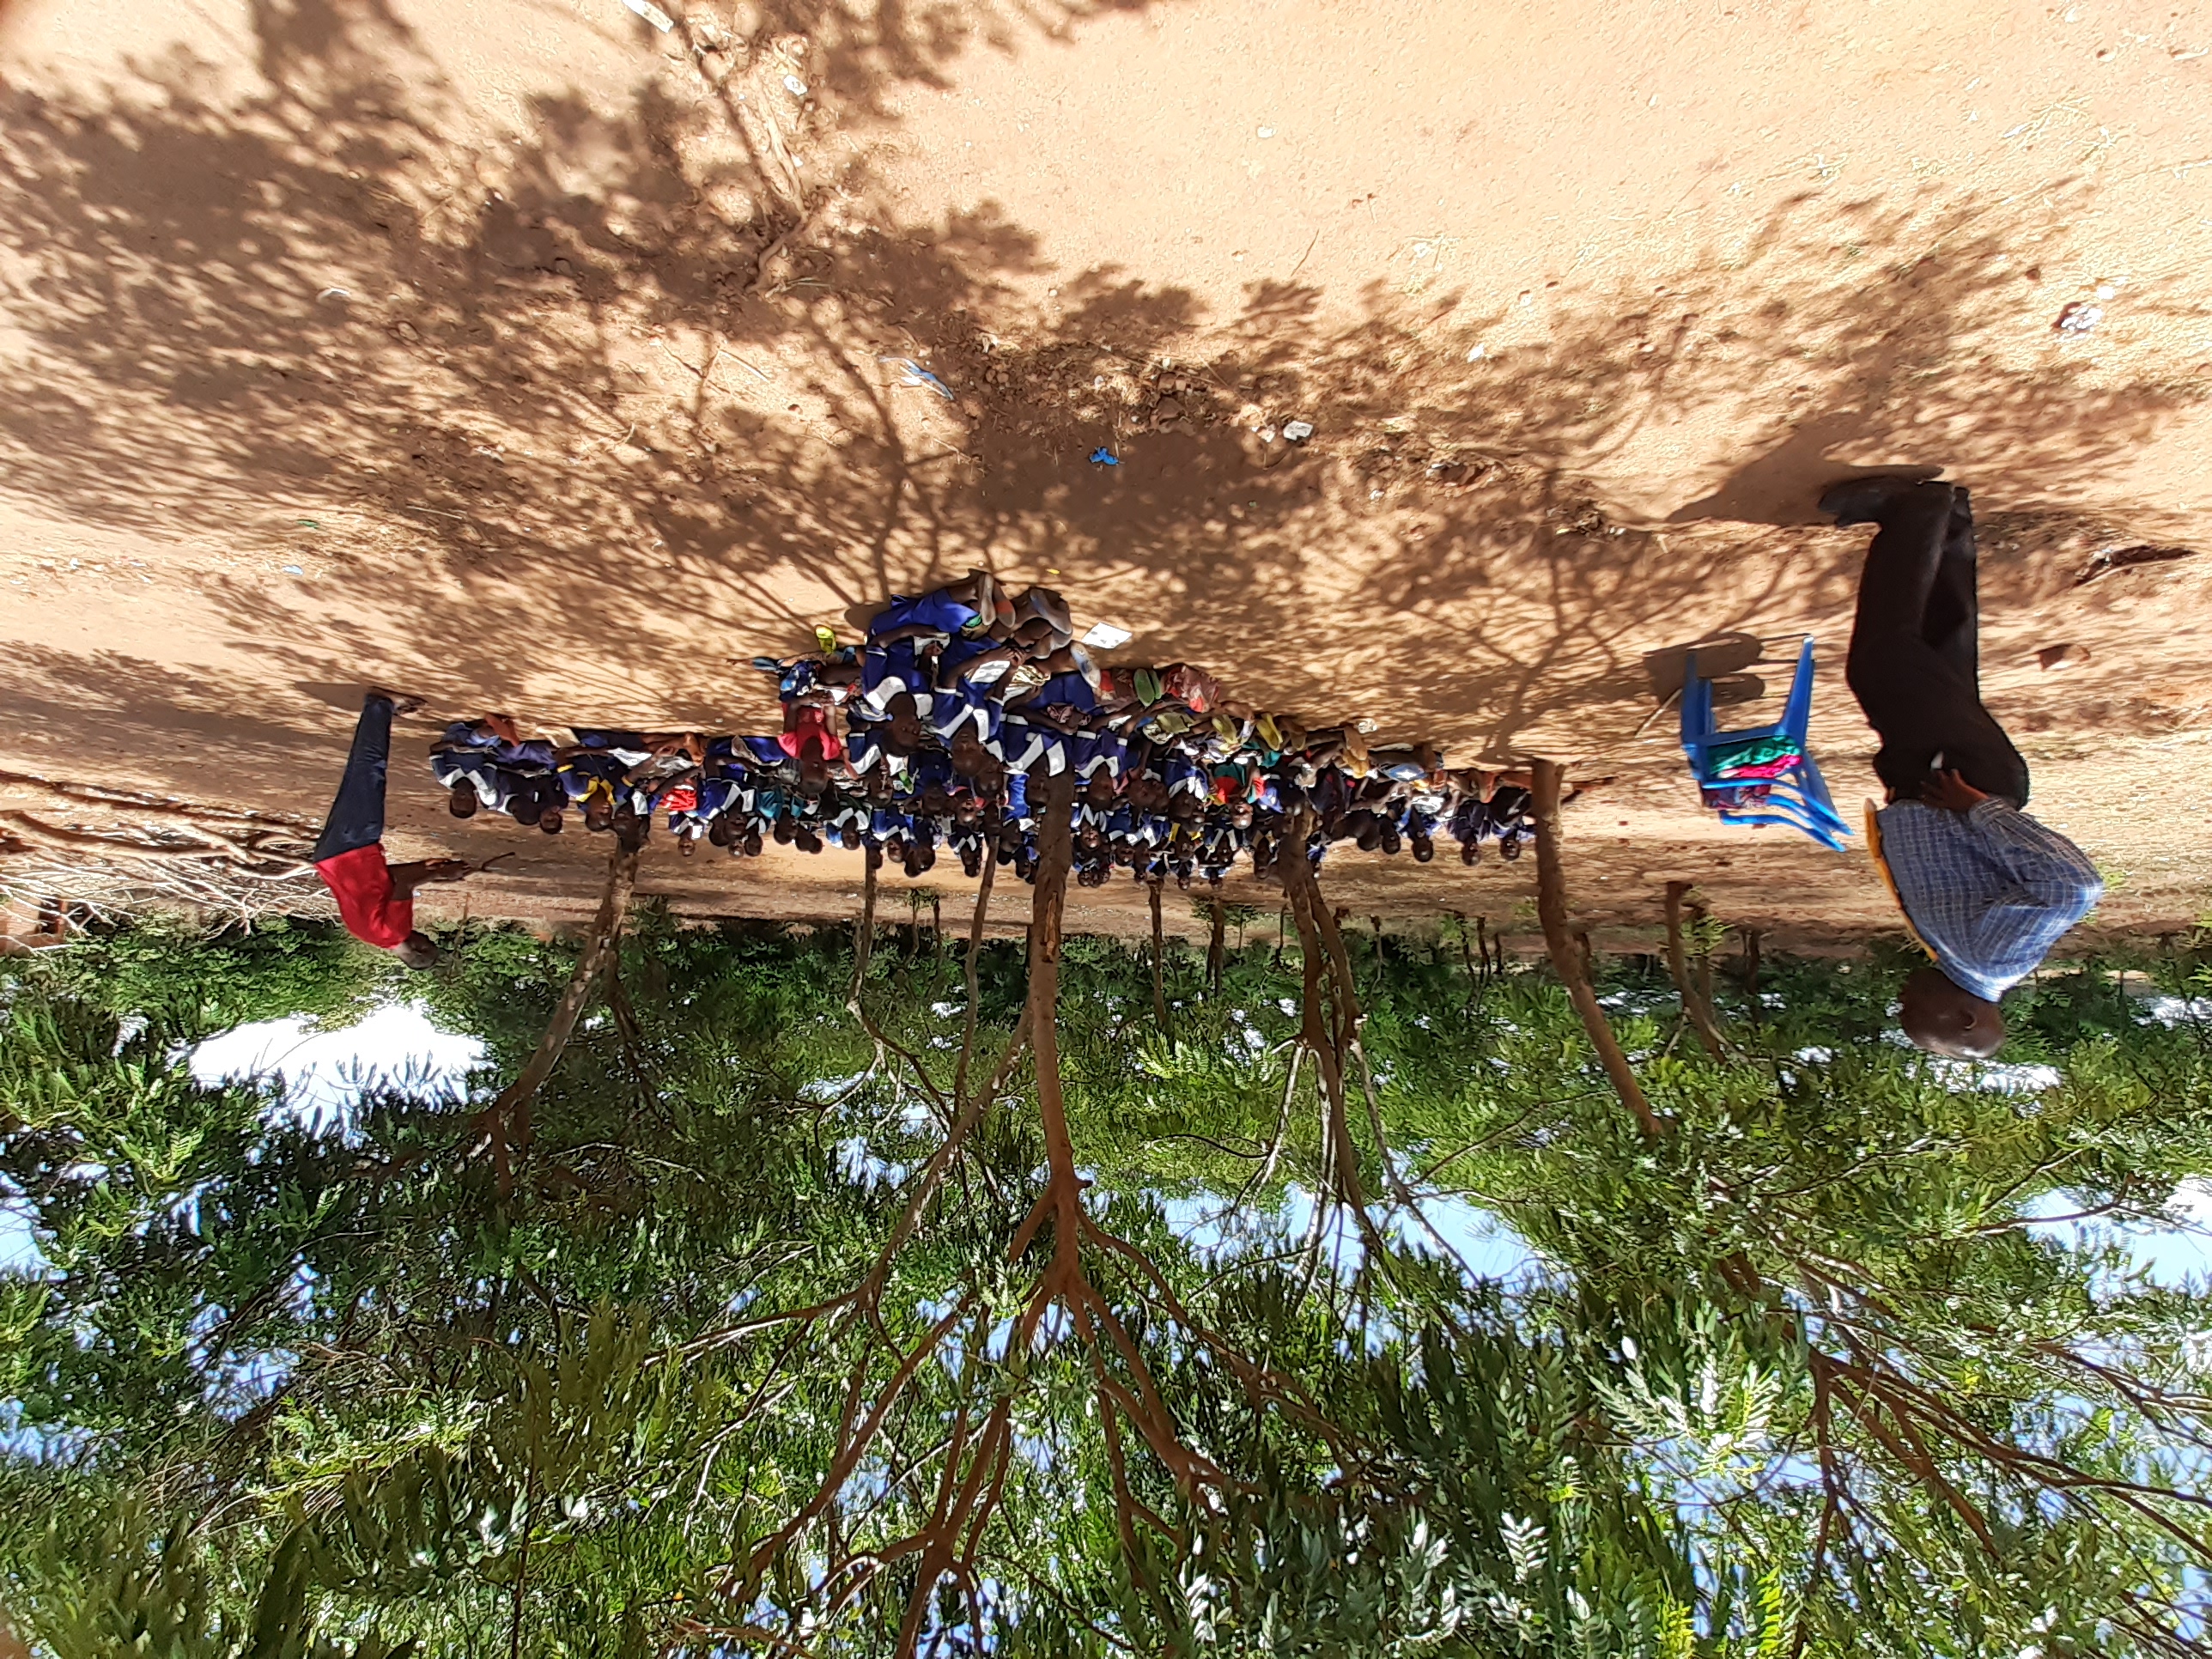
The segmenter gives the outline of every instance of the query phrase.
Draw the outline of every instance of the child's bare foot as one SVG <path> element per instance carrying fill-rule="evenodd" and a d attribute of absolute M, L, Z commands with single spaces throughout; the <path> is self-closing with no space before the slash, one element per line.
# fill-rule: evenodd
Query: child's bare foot
<path fill-rule="evenodd" d="M 410 715 L 425 707 L 425 700 L 420 696 L 401 692 L 371 684 L 365 695 L 371 697 L 381 697 L 392 702 L 395 716 Z"/>

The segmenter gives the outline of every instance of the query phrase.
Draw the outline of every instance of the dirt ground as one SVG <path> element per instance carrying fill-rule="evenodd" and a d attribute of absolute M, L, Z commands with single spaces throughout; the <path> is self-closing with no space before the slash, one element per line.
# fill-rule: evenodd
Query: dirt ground
<path fill-rule="evenodd" d="M 1984 529 L 1984 689 L 2034 767 L 2034 810 L 2092 849 L 2111 879 L 2089 937 L 2172 929 L 2212 908 L 2212 558 L 2114 559 L 2212 540 L 2212 18 L 2204 4 L 1529 3 L 1477 11 L 1426 0 L 751 0 L 690 5 L 665 33 L 615 0 L 0 1 L 0 769 L 316 818 L 334 781 L 360 681 L 420 689 L 441 714 L 765 730 L 774 701 L 746 659 L 797 648 L 855 604 L 984 565 L 1134 633 L 1121 660 L 1200 660 L 1250 701 L 1443 742 L 1455 762 L 1549 753 L 1613 783 L 1570 811 L 1577 903 L 1598 924 L 1648 923 L 1666 878 L 1690 876 L 1727 919 L 1842 939 L 1892 925 L 1867 859 L 1701 816 L 1648 659 L 1701 637 L 1820 644 L 1814 744 L 1847 816 L 1871 787 L 1871 747 L 1839 674 L 1863 534 L 1813 522 L 1818 488 L 1855 467 L 1920 465 L 1972 483 Z M 589 902 L 604 844 L 454 822 L 411 761 L 394 774 L 395 845 L 520 855 L 451 897 L 477 911 L 554 919 Z M 679 861 L 656 847 L 641 888 L 701 914 L 850 915 L 860 874 L 852 859 Z M 1532 871 L 1333 859 L 1323 878 L 1356 915 L 1525 916 Z M 1141 927 L 1141 892 L 1076 895 L 1076 927 Z M 1260 436 L 1291 418 L 1316 428 L 1302 447 Z M 953 395 L 909 384 L 896 359 L 925 364 Z"/>

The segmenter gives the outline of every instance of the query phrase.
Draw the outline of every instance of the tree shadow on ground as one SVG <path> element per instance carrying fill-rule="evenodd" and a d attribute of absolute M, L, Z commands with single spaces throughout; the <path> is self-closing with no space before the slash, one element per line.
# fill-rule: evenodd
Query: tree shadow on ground
<path fill-rule="evenodd" d="M 2021 365 L 1990 345 L 2015 219 L 1984 201 L 1786 204 L 1743 256 L 1659 298 L 1626 286 L 1560 302 L 1549 345 L 1469 360 L 1485 320 L 1444 298 L 1370 289 L 1348 321 L 1310 286 L 1255 283 L 1234 318 L 1119 270 L 1056 272 L 1035 235 L 988 207 L 938 224 L 904 223 L 880 204 L 872 160 L 778 89 L 788 63 L 852 110 L 881 112 L 892 82 L 929 83 L 968 42 L 939 16 L 787 7 L 743 42 L 699 24 L 618 116 L 574 94 L 537 102 L 534 139 L 495 157 L 449 141 L 455 95 L 403 23 L 379 5 L 318 1 L 255 13 L 269 94 L 246 110 L 199 100 L 191 64 L 148 65 L 130 99 L 8 94 L 0 211 L 20 351 L 0 363 L 0 449 L 9 490 L 47 514 L 117 532 L 297 554 L 307 520 L 333 597 L 280 608 L 252 572 L 210 572 L 202 590 L 265 665 L 258 741 L 232 729 L 241 757 L 269 764 L 326 716 L 270 714 L 297 686 L 374 674 L 552 716 L 736 725 L 770 716 L 768 686 L 729 664 L 796 647 L 854 605 L 983 567 L 1053 585 L 1139 634 L 1129 655 L 1204 661 L 1252 700 L 1328 719 L 1353 713 L 1500 754 L 1641 718 L 1647 649 L 1712 632 L 1844 627 L 1859 540 L 1783 528 L 1756 551 L 1708 519 L 1785 525 L 1854 449 L 1902 447 L 2011 478 L 2089 477 L 2203 393 L 2191 385 L 2099 386 L 2063 354 Z M 11 662 L 0 684 L 40 706 L 58 744 L 199 739 L 173 719 L 179 674 L 118 655 L 49 652 Z M 1673 425 L 1735 408 L 1771 414 L 1773 441 L 1663 530 L 1613 523 L 1587 481 Z M 1865 258 L 1846 277 L 1808 283 L 1794 256 L 1847 235 Z M 1303 413 L 1322 428 L 1304 448 L 1254 433 Z M 953 399 L 905 375 L 904 359 L 925 359 Z M 1030 26 L 1048 33 L 1097 8 L 1061 9 Z"/>

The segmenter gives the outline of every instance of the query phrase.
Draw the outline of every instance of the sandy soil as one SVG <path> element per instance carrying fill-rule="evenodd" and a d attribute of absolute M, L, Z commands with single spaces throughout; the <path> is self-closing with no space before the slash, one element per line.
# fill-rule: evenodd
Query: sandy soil
<path fill-rule="evenodd" d="M 2169 929 L 2212 907 L 2212 560 L 2185 557 L 2088 574 L 2111 550 L 2204 543 L 2212 496 L 2212 17 L 2203 5 L 1531 3 L 1488 13 L 1400 0 L 700 4 L 664 34 L 613 0 L 127 0 L 110 8 L 0 3 L 0 768 L 318 816 L 363 678 L 412 685 L 447 712 L 743 727 L 773 714 L 750 655 L 793 648 L 858 601 L 984 564 L 1135 632 L 1127 659 L 1204 660 L 1249 699 L 1443 741 L 1459 759 L 1547 752 L 1616 782 L 1571 814 L 1577 902 L 1597 921 L 1648 921 L 1665 878 L 1692 875 L 1727 917 L 1841 936 L 1889 924 L 1866 859 L 1701 817 L 1654 692 L 1651 654 L 1722 634 L 1825 653 L 1814 736 L 1839 800 L 1867 793 L 1871 746 L 1838 672 L 1863 534 L 1814 526 L 1808 502 L 1829 477 L 1875 464 L 1939 465 L 1972 483 L 1984 522 L 1986 690 L 2035 768 L 2035 810 L 2091 848 L 2112 877 L 2102 930 Z M 521 855 L 465 893 L 476 910 L 565 915 L 595 884 L 599 847 L 446 819 L 425 771 L 394 788 L 396 842 Z M 697 911 L 849 914 L 858 869 L 837 859 L 681 864 L 659 848 L 642 884 Z M 1529 868 L 1333 861 L 1327 877 L 1355 914 L 1516 913 Z M 1142 896 L 1082 894 L 1078 926 L 1133 926 Z M 895 358 L 925 362 L 956 396 L 904 385 Z M 1291 417 L 1317 428 L 1293 451 L 1254 430 Z M 2102 311 L 2087 333 L 2053 327 L 2074 304 Z M 2037 653 L 2065 643 L 2087 659 L 2046 672 Z"/>

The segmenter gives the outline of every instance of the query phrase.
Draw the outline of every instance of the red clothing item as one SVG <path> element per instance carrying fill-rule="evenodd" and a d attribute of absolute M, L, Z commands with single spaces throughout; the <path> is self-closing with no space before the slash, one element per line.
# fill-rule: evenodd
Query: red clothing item
<path fill-rule="evenodd" d="M 411 898 L 395 899 L 389 866 L 380 842 L 337 855 L 317 865 L 317 870 L 335 896 L 345 927 L 355 936 L 382 949 L 401 945 L 413 930 Z"/>
<path fill-rule="evenodd" d="M 842 759 L 845 750 L 840 737 L 830 723 L 829 711 L 817 706 L 802 705 L 793 711 L 788 729 L 777 738 L 782 750 L 794 759 L 802 758 L 809 739 L 814 740 L 816 750 L 826 763 Z"/>

